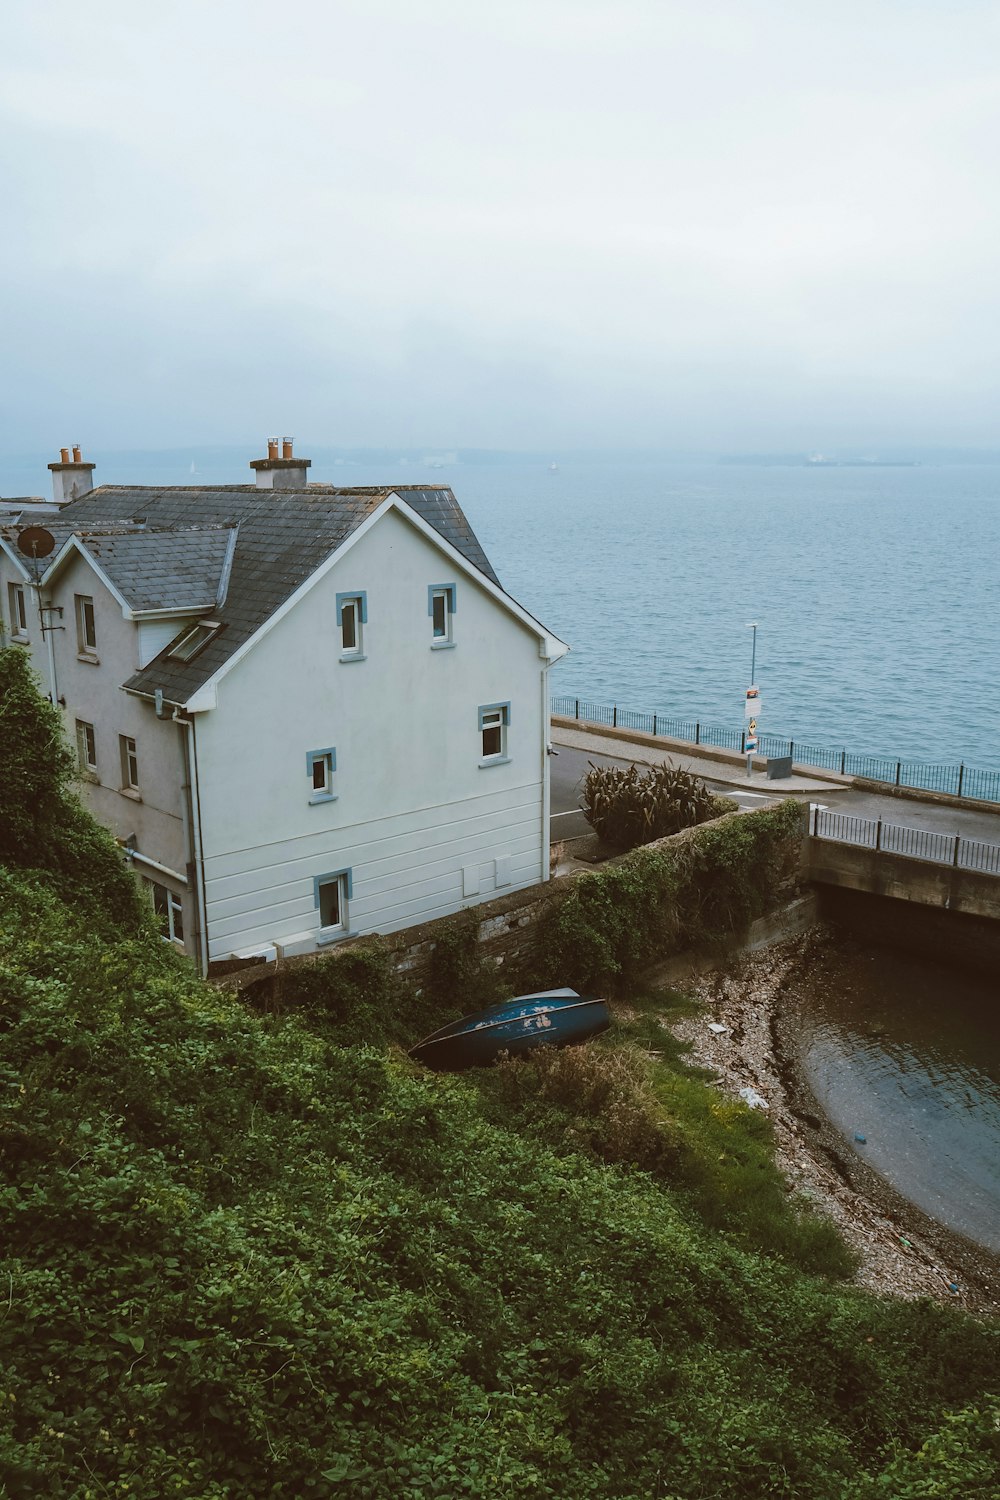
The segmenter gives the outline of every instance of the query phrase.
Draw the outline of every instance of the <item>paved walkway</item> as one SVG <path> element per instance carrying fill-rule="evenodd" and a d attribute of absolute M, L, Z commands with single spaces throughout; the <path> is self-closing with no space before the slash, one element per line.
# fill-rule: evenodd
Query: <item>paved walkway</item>
<path fill-rule="evenodd" d="M 598 730 L 572 728 L 553 722 L 552 742 L 557 748 L 561 746 L 596 755 L 608 756 L 649 765 L 669 762 L 712 782 L 746 790 L 752 786 L 755 791 L 778 796 L 794 795 L 814 799 L 821 795 L 823 799 L 851 788 L 851 779 L 829 772 L 821 778 L 797 773 L 779 780 L 769 781 L 758 760 L 752 779 L 747 778 L 745 757 L 726 759 L 701 755 L 677 747 L 677 743 L 640 734 L 602 733 Z"/>

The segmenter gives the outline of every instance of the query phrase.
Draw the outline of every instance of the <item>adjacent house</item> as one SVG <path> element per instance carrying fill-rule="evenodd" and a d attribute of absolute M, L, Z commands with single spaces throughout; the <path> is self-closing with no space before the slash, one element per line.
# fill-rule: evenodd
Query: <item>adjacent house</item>
<path fill-rule="evenodd" d="M 43 517 L 34 507 L 0 519 L 0 604 L 6 641 L 29 649 L 43 684 L 64 715 L 91 808 L 125 845 L 171 940 L 195 958 L 203 971 L 232 959 L 310 953 L 352 935 L 400 929 L 549 878 L 548 672 L 568 648 L 505 592 L 448 486 L 349 488 L 308 482 L 309 463 L 272 439 L 251 484 L 211 487 L 92 487 L 92 466 L 65 451 L 53 470 L 55 503 Z"/>

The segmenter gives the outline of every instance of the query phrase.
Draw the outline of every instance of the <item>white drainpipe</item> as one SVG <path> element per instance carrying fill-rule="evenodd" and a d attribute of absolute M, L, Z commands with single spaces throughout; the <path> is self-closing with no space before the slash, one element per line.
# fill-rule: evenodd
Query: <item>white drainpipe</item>
<path fill-rule="evenodd" d="M 550 876 L 550 801 L 549 740 L 550 722 L 549 668 L 547 664 L 542 667 L 541 677 L 542 749 L 541 753 L 542 767 L 542 785 L 541 879 L 546 882 Z"/>
<path fill-rule="evenodd" d="M 207 978 L 209 961 L 208 956 L 207 921 L 204 893 L 203 868 L 203 853 L 201 839 L 200 806 L 193 741 L 194 724 L 191 718 L 181 716 L 180 710 L 175 710 L 171 718 L 186 731 L 181 738 L 184 765 L 185 797 L 190 799 L 190 811 L 185 820 L 189 826 L 190 844 L 195 877 L 194 881 L 198 920 L 199 959 L 202 976 Z"/>
<path fill-rule="evenodd" d="M 59 702 L 52 622 L 46 627 L 43 610 L 47 609 L 51 616 L 52 611 L 51 606 L 43 606 L 42 602 L 41 589 L 38 583 L 32 583 L 32 587 L 35 594 L 39 622 L 43 637 L 46 643 L 51 700 L 54 707 L 59 708 Z"/>

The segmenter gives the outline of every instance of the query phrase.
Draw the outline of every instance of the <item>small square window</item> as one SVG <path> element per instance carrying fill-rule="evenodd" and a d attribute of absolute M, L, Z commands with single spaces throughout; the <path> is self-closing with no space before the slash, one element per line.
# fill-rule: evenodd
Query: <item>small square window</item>
<path fill-rule="evenodd" d="M 8 585 L 8 605 L 12 639 L 17 640 L 26 640 L 28 635 L 27 628 L 27 614 L 25 592 L 23 585 L 11 581 Z"/>
<path fill-rule="evenodd" d="M 320 942 L 348 934 L 349 929 L 348 904 L 352 894 L 352 873 L 349 869 L 317 877 L 314 881 L 314 891 L 315 903 L 319 910 L 320 920 Z"/>
<path fill-rule="evenodd" d="M 161 934 L 165 939 L 182 944 L 184 939 L 183 914 L 183 905 L 180 897 L 156 881 L 145 881 L 154 911 L 159 921 Z"/>
<path fill-rule="evenodd" d="M 119 735 L 121 762 L 122 788 L 126 790 L 139 791 L 139 782 L 136 743 L 135 739 L 129 736 Z"/>
<path fill-rule="evenodd" d="M 307 752 L 306 768 L 309 779 L 309 803 L 313 804 L 336 799 L 333 782 L 336 765 L 336 750 L 332 746 L 326 749 Z"/>
<path fill-rule="evenodd" d="M 481 764 L 499 764 L 507 761 L 507 732 L 510 720 L 510 704 L 481 705 L 478 712 L 478 719 L 481 736 L 482 752 Z"/>
<path fill-rule="evenodd" d="M 357 593 L 338 593 L 336 597 L 338 622 L 341 641 L 341 660 L 364 660 L 364 630 L 367 623 L 367 597 L 365 592 Z"/>
<path fill-rule="evenodd" d="M 79 655 L 93 655 L 96 650 L 96 629 L 94 603 L 92 596 L 75 595 L 77 635 L 77 647 Z"/>
<path fill-rule="evenodd" d="M 432 647 L 453 644 L 453 619 L 456 607 L 457 586 L 453 584 L 428 586 L 428 612 L 431 618 L 432 632 Z"/>
<path fill-rule="evenodd" d="M 83 771 L 93 773 L 97 772 L 96 747 L 96 740 L 94 726 L 84 721 L 76 720 L 76 732 L 79 768 Z"/>

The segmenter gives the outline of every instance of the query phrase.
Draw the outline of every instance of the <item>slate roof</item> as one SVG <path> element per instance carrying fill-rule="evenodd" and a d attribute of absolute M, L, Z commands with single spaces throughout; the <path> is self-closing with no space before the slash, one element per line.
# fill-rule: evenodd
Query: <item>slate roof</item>
<path fill-rule="evenodd" d="M 180 530 L 106 531 L 77 533 L 79 542 L 132 610 L 138 613 L 171 609 L 196 611 L 213 610 L 225 602 L 233 553 L 238 533 L 238 527 L 198 528 Z"/>
<path fill-rule="evenodd" d="M 161 687 L 167 702 L 183 705 L 313 572 L 391 493 L 395 493 L 497 586 L 499 581 L 449 487 L 443 486 L 399 486 L 348 488 L 311 484 L 299 490 L 264 489 L 254 485 L 173 488 L 101 486 L 62 508 L 60 523 L 82 533 L 110 527 L 145 524 L 162 542 L 164 528 L 189 532 L 189 528 L 239 528 L 225 603 L 211 616 L 222 623 L 204 649 L 188 663 L 168 658 L 167 649 L 123 684 L 126 690 L 150 696 Z"/>
<path fill-rule="evenodd" d="M 0 534 L 23 567 L 31 574 L 36 566 L 30 555 L 22 554 L 18 546 L 18 536 L 20 532 L 30 527 L 43 526 L 54 538 L 54 549 L 51 555 L 37 561 L 39 576 L 49 565 L 73 532 L 73 525 L 49 514 L 39 515 L 27 510 L 14 515 L 0 515 Z"/>

